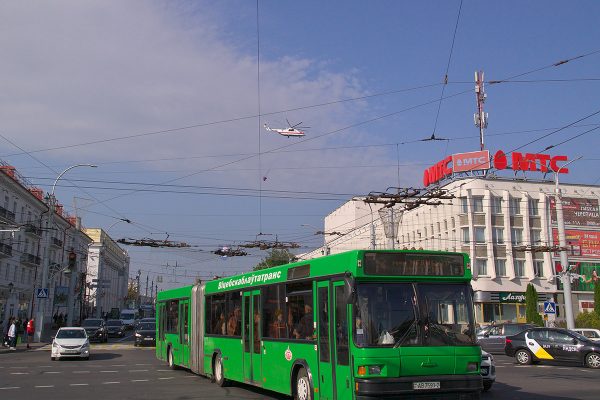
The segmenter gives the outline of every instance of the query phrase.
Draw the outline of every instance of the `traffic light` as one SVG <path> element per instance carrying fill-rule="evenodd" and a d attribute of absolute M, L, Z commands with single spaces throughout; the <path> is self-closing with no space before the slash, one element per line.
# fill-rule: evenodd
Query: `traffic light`
<path fill-rule="evenodd" d="M 71 251 L 70 250 L 68 257 L 68 270 L 72 272 L 76 270 L 76 264 L 77 256 L 75 252 Z"/>

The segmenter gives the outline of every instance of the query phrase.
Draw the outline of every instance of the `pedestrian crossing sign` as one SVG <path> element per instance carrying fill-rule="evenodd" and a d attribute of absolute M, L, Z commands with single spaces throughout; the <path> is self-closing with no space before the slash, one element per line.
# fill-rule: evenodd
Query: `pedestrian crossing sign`
<path fill-rule="evenodd" d="M 37 298 L 47 298 L 49 297 L 48 292 L 48 288 L 37 288 L 36 290 L 37 294 Z"/>
<path fill-rule="evenodd" d="M 547 314 L 555 314 L 556 312 L 556 303 L 550 301 L 546 301 L 545 303 L 544 301 L 544 313 Z"/>

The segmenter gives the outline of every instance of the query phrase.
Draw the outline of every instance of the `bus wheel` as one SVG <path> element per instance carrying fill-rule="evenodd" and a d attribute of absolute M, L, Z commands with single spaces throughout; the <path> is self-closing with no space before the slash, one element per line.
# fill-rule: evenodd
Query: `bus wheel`
<path fill-rule="evenodd" d="M 515 357 L 516 360 L 518 364 L 524 365 L 528 365 L 532 363 L 532 357 L 531 353 L 527 350 L 523 349 L 521 349 L 516 352 Z"/>
<path fill-rule="evenodd" d="M 295 400 L 312 400 L 312 396 L 310 383 L 307 372 L 303 367 L 298 372 L 296 380 Z"/>
<path fill-rule="evenodd" d="M 168 364 L 170 368 L 174 370 L 178 368 L 177 367 L 174 362 L 173 354 L 171 348 L 169 347 L 167 356 L 168 360 Z"/>
<path fill-rule="evenodd" d="M 215 383 L 219 386 L 222 387 L 226 386 L 227 382 L 225 378 L 224 377 L 224 372 L 221 355 L 217 354 L 214 360 L 213 367 L 213 374 Z"/>

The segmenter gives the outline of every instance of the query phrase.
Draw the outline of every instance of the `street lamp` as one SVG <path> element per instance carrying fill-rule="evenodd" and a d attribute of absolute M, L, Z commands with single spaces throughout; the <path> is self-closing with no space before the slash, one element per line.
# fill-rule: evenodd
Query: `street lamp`
<path fill-rule="evenodd" d="M 51 193 L 48 198 L 48 216 L 46 222 L 46 233 L 42 271 L 41 280 L 41 287 L 45 289 L 48 284 L 48 279 L 50 264 L 49 250 L 51 239 L 50 231 L 51 231 L 53 224 L 53 219 L 55 208 L 55 192 L 56 184 L 64 174 L 72 169 L 79 167 L 87 167 L 96 168 L 98 165 L 88 164 L 76 164 L 67 168 L 59 174 L 53 183 Z M 34 341 L 41 341 L 44 324 L 44 312 L 49 298 L 41 299 L 38 303 L 38 308 L 36 318 L 37 323 L 35 326 Z M 69 306 L 67 309 L 68 318 L 72 318 L 72 308 L 69 313 Z"/>
<path fill-rule="evenodd" d="M 125 222 L 131 224 L 132 222 L 132 221 L 126 218 L 119 218 L 119 219 L 109 226 L 106 230 L 107 233 L 117 224 L 121 222 Z"/>
<path fill-rule="evenodd" d="M 563 272 L 560 278 L 563 284 L 563 289 L 565 301 L 565 314 L 568 329 L 574 329 L 575 327 L 572 303 L 571 280 L 571 275 L 569 270 L 567 249 L 566 248 L 566 242 L 565 227 L 563 215 L 563 209 L 558 177 L 561 170 L 570 164 L 582 158 L 583 157 L 579 157 L 570 161 L 558 168 L 555 172 L 555 193 L 556 213 L 560 253 L 560 260 L 563 270 Z"/>

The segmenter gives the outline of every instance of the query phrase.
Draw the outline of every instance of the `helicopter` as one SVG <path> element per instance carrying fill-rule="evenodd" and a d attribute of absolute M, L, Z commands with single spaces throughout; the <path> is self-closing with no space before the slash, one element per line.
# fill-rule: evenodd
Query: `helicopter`
<path fill-rule="evenodd" d="M 305 127 L 301 126 L 302 122 L 292 125 L 286 117 L 286 120 L 288 124 L 288 128 L 270 128 L 265 122 L 264 126 L 267 131 L 275 132 L 283 136 L 292 137 L 300 137 L 305 136 L 305 132 L 300 129 L 306 129 L 310 127 Z"/>

